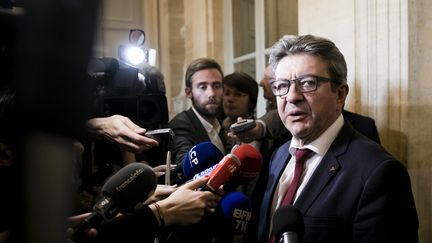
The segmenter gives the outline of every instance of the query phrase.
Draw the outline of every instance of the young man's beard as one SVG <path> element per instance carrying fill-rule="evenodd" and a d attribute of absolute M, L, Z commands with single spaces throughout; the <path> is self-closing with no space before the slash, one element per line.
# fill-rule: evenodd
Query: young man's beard
<path fill-rule="evenodd" d="M 205 117 L 212 118 L 217 117 L 217 115 L 219 115 L 222 109 L 222 105 L 220 103 L 218 107 L 215 111 L 211 111 L 204 107 L 197 104 L 193 98 L 192 101 L 194 107 L 201 115 Z"/>

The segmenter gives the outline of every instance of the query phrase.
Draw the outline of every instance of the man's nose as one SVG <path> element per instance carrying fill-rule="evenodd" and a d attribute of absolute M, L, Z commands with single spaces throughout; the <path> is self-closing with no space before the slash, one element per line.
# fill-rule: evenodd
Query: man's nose
<path fill-rule="evenodd" d="M 296 101 L 301 100 L 304 98 L 303 93 L 299 92 L 294 82 L 291 82 L 287 93 L 284 98 L 289 102 L 291 103 L 295 103 Z"/>

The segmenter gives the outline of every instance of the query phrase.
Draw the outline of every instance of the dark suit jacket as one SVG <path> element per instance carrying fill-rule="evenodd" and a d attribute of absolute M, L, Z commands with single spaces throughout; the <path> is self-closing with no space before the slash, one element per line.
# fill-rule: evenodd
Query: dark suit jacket
<path fill-rule="evenodd" d="M 171 156 L 173 164 L 177 164 L 177 168 L 174 173 L 178 173 L 175 175 L 181 177 L 182 169 L 182 164 L 184 156 L 192 147 L 202 142 L 211 141 L 204 127 L 191 108 L 178 114 L 169 122 L 169 126 L 175 134 L 171 147 Z M 222 128 L 219 136 L 224 144 L 225 142 L 222 133 Z M 180 183 L 182 180 L 180 177 Z"/>
<path fill-rule="evenodd" d="M 355 113 L 345 110 L 342 113 L 344 117 L 344 119 L 350 123 L 354 128 L 356 130 L 367 137 L 380 144 L 380 140 L 377 128 L 375 124 L 375 122 L 372 118 Z"/>
<path fill-rule="evenodd" d="M 346 121 L 343 127 L 295 203 L 294 206 L 298 208 L 304 216 L 305 228 L 303 243 L 320 243 L 381 242 L 418 242 L 418 220 L 410 183 L 409 175 L 403 165 L 386 152 L 384 148 L 361 135 L 353 129 Z M 291 156 L 288 151 L 290 145 L 289 141 L 276 150 L 271 159 L 268 181 L 261 208 L 259 227 L 259 242 L 267 242 L 269 233 L 268 228 L 271 218 L 269 214 L 271 201 L 280 177 Z"/>
<path fill-rule="evenodd" d="M 199 143 L 206 141 L 211 141 L 205 129 L 200 121 L 191 108 L 178 114 L 172 119 L 169 122 L 169 126 L 175 134 L 172 144 L 171 151 L 172 158 L 172 162 L 176 164 L 182 162 L 184 154 L 188 152 L 192 147 Z"/>

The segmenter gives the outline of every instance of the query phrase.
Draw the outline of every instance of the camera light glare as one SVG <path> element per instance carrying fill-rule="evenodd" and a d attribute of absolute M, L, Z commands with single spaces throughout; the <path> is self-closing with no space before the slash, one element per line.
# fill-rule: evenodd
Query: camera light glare
<path fill-rule="evenodd" d="M 137 47 L 130 47 L 126 49 L 125 53 L 125 57 L 127 61 L 133 65 L 138 65 L 142 63 L 145 59 L 145 54 L 143 50 L 141 48 Z"/>

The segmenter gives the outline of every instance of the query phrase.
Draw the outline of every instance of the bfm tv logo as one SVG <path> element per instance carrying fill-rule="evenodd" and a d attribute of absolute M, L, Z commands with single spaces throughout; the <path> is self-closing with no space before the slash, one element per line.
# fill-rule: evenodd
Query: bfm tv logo
<path fill-rule="evenodd" d="M 252 214 L 253 213 L 249 211 L 236 208 L 235 207 L 233 214 L 233 218 L 234 218 L 236 223 L 235 230 L 245 232 L 246 230 L 247 225 L 251 218 Z"/>

